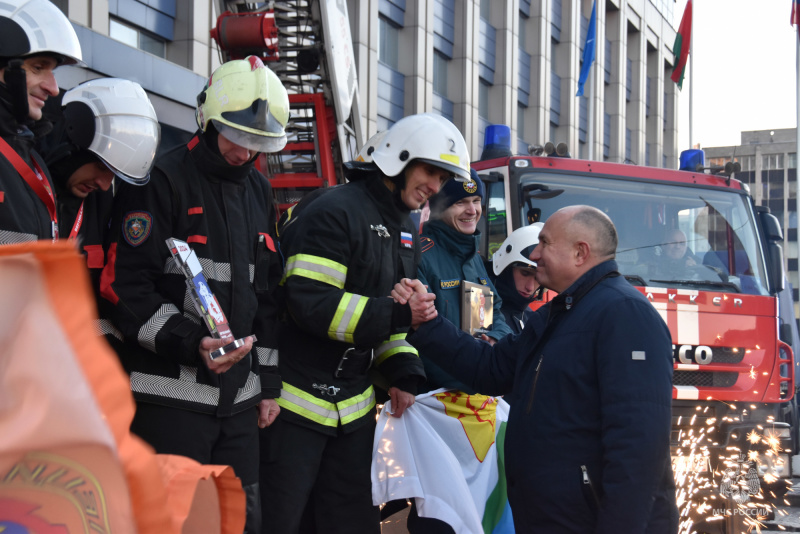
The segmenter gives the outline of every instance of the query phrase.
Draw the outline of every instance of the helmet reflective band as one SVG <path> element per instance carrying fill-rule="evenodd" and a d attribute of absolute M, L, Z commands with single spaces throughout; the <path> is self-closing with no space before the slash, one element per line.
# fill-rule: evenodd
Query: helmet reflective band
<path fill-rule="evenodd" d="M 204 132 L 212 120 L 215 128 L 233 143 L 258 152 L 275 152 L 281 150 L 286 144 L 285 127 L 289 118 L 289 107 L 288 94 L 276 74 L 262 64 L 260 59 L 252 55 L 243 60 L 229 61 L 218 68 L 212 75 L 207 86 L 199 96 L 196 114 L 198 125 Z"/>
<path fill-rule="evenodd" d="M 144 90 L 136 82 L 112 78 L 101 78 L 83 83 L 65 93 L 62 103 L 65 107 L 66 126 L 69 137 L 77 145 L 94 153 L 120 178 L 135 185 L 142 185 L 148 181 L 160 137 L 160 129 L 155 112 Z"/>
<path fill-rule="evenodd" d="M 0 57 L 22 57 L 45 54 L 57 55 L 61 64 L 78 64 L 83 66 L 81 48 L 75 31 L 67 17 L 49 0 L 2 0 L 0 6 Z M 28 43 L 20 42 L 20 29 L 27 36 Z"/>
<path fill-rule="evenodd" d="M 470 162 L 469 153 L 463 137 L 454 124 L 442 116 L 431 113 L 423 113 L 405 117 L 392 126 L 372 154 L 373 162 L 389 177 L 399 175 L 412 160 L 421 160 L 451 172 L 460 182 L 470 179 Z"/>
<path fill-rule="evenodd" d="M 519 228 L 506 238 L 502 244 L 492 257 L 493 271 L 495 275 L 499 275 L 510 265 L 517 263 L 522 264 L 518 266 L 526 266 L 536 268 L 537 264 L 529 259 L 530 252 L 539 243 L 539 235 L 545 223 L 537 222 L 527 226 Z"/>

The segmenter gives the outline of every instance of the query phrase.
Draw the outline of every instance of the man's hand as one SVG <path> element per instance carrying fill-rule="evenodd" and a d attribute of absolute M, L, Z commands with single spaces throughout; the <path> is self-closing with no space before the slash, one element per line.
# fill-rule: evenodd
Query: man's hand
<path fill-rule="evenodd" d="M 416 329 L 423 323 L 431 320 L 437 317 L 438 313 L 434 305 L 435 295 L 432 293 L 423 293 L 413 292 L 408 301 L 412 313 L 411 328 Z"/>
<path fill-rule="evenodd" d="M 221 374 L 227 371 L 240 360 L 246 356 L 251 350 L 253 345 L 253 340 L 251 336 L 247 337 L 244 345 L 213 360 L 210 358 L 210 353 L 226 345 L 227 341 L 206 336 L 201 341 L 198 349 L 200 354 L 208 369 L 217 374 Z"/>
<path fill-rule="evenodd" d="M 391 401 L 391 406 L 394 412 L 389 412 L 392 416 L 400 418 L 406 409 L 414 404 L 415 400 L 415 396 L 408 392 L 401 390 L 396 387 L 390 387 L 388 391 Z"/>
<path fill-rule="evenodd" d="M 266 428 L 272 424 L 280 412 L 280 407 L 275 399 L 262 399 L 258 406 L 259 415 L 258 420 L 258 428 Z"/>
<path fill-rule="evenodd" d="M 399 283 L 395 284 L 394 288 L 391 293 L 391 297 L 397 302 L 401 304 L 406 304 L 413 293 L 419 293 L 423 294 L 427 293 L 427 289 L 420 280 L 404 278 Z"/>

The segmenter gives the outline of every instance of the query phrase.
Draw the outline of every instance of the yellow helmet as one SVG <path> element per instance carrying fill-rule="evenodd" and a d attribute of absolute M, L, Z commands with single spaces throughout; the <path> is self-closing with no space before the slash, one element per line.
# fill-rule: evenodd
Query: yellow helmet
<path fill-rule="evenodd" d="M 196 111 L 196 118 L 198 125 L 203 131 L 207 130 L 209 122 L 213 123 L 218 132 L 234 143 L 250 150 L 261 152 L 276 152 L 282 150 L 287 141 L 285 130 L 289 117 L 289 101 L 287 92 L 276 74 L 266 67 L 258 56 L 249 56 L 245 59 L 226 62 L 214 71 L 203 91 L 198 96 L 198 105 Z"/>

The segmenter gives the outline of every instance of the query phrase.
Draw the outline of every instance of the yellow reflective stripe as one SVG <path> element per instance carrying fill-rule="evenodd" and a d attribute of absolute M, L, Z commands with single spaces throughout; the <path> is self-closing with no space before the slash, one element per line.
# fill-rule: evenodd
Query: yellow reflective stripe
<path fill-rule="evenodd" d="M 338 426 L 339 414 L 336 405 L 330 402 L 324 401 L 289 384 L 282 382 L 281 396 L 277 400 L 279 406 L 309 419 L 322 425 L 334 427 Z"/>
<path fill-rule="evenodd" d="M 285 270 L 284 281 L 291 276 L 301 276 L 329 284 L 339 289 L 344 288 L 347 273 L 347 269 L 344 265 L 322 257 L 304 254 L 298 254 L 289 258 Z"/>
<path fill-rule="evenodd" d="M 459 166 L 461 166 L 459 157 L 455 154 L 441 153 L 439 156 L 441 160 L 450 162 L 454 165 Z"/>
<path fill-rule="evenodd" d="M 372 409 L 376 404 L 373 386 L 369 386 L 367 390 L 361 394 L 346 400 L 338 403 L 341 424 L 344 425 L 359 419 Z"/>
<path fill-rule="evenodd" d="M 337 427 L 340 421 L 344 425 L 359 419 L 373 409 L 376 404 L 374 389 L 371 385 L 362 393 L 336 404 L 324 401 L 285 382 L 282 382 L 281 398 L 276 399 L 280 407 L 298 414 L 322 425 L 332 427 Z"/>
<path fill-rule="evenodd" d="M 353 343 L 353 335 L 368 300 L 367 297 L 345 292 L 337 306 L 337 310 L 328 329 L 328 336 L 332 339 L 349 343 Z"/>
<path fill-rule="evenodd" d="M 418 356 L 418 351 L 405 340 L 406 334 L 404 333 L 392 335 L 389 340 L 382 343 L 375 350 L 375 364 L 377 365 L 381 363 L 387 358 L 393 355 L 401 352 L 406 353 L 410 353 Z"/>

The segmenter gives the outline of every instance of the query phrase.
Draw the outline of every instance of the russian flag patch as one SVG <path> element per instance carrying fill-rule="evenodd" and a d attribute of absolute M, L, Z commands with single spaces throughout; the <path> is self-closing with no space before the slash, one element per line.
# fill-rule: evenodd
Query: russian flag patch
<path fill-rule="evenodd" d="M 406 248 L 413 248 L 413 243 L 412 234 L 408 232 L 403 232 L 401 231 L 400 235 L 401 245 Z"/>

